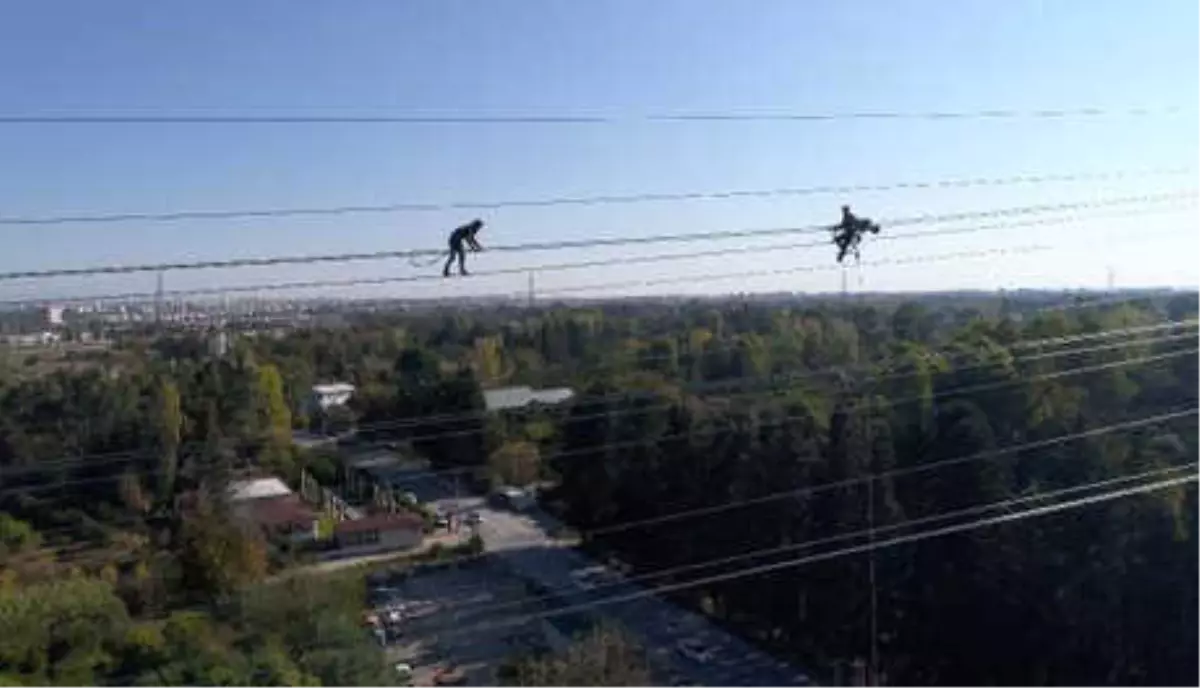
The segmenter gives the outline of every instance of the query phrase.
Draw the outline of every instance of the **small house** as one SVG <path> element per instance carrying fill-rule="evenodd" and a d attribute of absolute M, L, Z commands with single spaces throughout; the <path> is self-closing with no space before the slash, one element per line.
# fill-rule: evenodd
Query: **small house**
<path fill-rule="evenodd" d="M 415 548 L 423 542 L 425 521 L 417 515 L 406 513 L 378 514 L 369 515 L 357 520 L 349 520 L 338 523 L 334 529 L 334 536 L 339 553 L 357 555 Z"/>
<path fill-rule="evenodd" d="M 308 400 L 308 410 L 311 414 L 326 411 L 333 407 L 346 405 L 355 392 L 355 386 L 348 383 L 334 383 L 332 384 L 321 384 L 315 385 L 311 388 Z"/>
<path fill-rule="evenodd" d="M 312 540 L 317 537 L 319 519 L 316 513 L 280 479 L 272 477 L 230 481 L 226 490 L 233 514 L 244 523 L 261 528 L 270 538 L 281 538 L 297 542 Z"/>
<path fill-rule="evenodd" d="M 551 388 L 536 390 L 528 386 L 511 386 L 487 390 L 483 392 L 486 410 L 493 412 L 503 411 L 539 405 L 544 406 L 552 406 L 564 403 L 574 397 L 574 391 L 569 388 Z"/>

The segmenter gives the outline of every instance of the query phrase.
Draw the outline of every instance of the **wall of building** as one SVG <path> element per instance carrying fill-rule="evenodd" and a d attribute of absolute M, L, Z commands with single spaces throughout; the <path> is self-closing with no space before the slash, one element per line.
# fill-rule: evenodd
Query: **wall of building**
<path fill-rule="evenodd" d="M 419 546 L 423 541 L 423 532 L 417 528 L 410 529 L 406 528 L 378 531 L 370 531 L 359 533 L 341 534 L 337 536 L 339 556 L 354 556 L 409 549 Z"/>

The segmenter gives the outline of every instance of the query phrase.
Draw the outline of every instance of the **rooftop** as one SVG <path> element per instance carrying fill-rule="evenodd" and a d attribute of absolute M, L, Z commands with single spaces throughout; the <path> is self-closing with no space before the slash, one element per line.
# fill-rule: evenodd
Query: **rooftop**
<path fill-rule="evenodd" d="M 295 445 L 304 448 L 310 448 L 335 444 L 338 438 L 327 436 L 314 434 L 306 431 L 298 430 L 292 431 L 292 440 Z"/>
<path fill-rule="evenodd" d="M 285 496 L 292 494 L 292 490 L 280 479 L 272 477 L 245 480 L 231 481 L 228 486 L 228 493 L 230 500 L 235 502 L 240 501 L 261 499 Z"/>
<path fill-rule="evenodd" d="M 287 525 L 311 526 L 312 522 L 317 519 L 315 512 L 309 507 L 295 494 L 290 494 L 285 496 L 256 500 L 248 505 L 247 514 L 254 521 L 262 525 L 277 527 Z"/>
<path fill-rule="evenodd" d="M 415 515 L 407 513 L 398 513 L 396 514 L 373 514 L 357 520 L 348 520 L 339 522 L 335 527 L 335 534 L 343 534 L 363 532 L 374 530 L 386 531 L 391 530 L 415 530 L 424 528 L 424 520 Z"/>
<path fill-rule="evenodd" d="M 313 385 L 311 389 L 315 393 L 319 395 L 333 395 L 354 393 L 355 386 L 348 383 L 331 383 L 329 384 L 321 384 Z"/>
<path fill-rule="evenodd" d="M 486 408 L 490 411 L 504 410 L 523 407 L 533 404 L 553 405 L 562 403 L 572 398 L 575 393 L 569 388 L 551 388 L 536 390 L 528 386 L 512 386 L 483 391 Z"/>

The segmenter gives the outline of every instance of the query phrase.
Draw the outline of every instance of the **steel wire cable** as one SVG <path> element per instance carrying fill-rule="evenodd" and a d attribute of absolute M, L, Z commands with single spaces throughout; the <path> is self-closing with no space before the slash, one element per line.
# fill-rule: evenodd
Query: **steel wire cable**
<path fill-rule="evenodd" d="M 339 124 L 370 125 L 583 125 L 649 123 L 817 123 L 843 121 L 920 121 L 943 122 L 959 120 L 1012 120 L 1016 119 L 1055 120 L 1076 118 L 1172 116 L 1192 112 L 1192 108 L 1175 105 L 1115 108 L 1087 107 L 1020 109 L 1010 108 L 990 108 L 959 110 L 880 110 L 801 112 L 784 110 L 664 112 L 627 115 L 584 113 L 547 115 L 539 114 L 496 115 L 411 113 L 403 114 L 292 114 L 102 113 L 53 114 L 49 113 L 13 113 L 0 115 L 0 125 L 312 125 Z"/>
<path fill-rule="evenodd" d="M 1017 378 L 1010 380 L 935 391 L 931 399 L 1010 387 L 1020 383 L 1110 369 L 1116 367 L 1187 355 L 1200 349 L 1186 349 L 1186 351 L 1149 355 L 1140 359 L 1119 360 L 1093 366 L 1052 372 L 1037 376 Z M 10 475 L 26 475 L 74 467 L 97 467 L 109 462 L 132 461 L 151 456 L 151 451 L 134 449 L 108 454 L 95 454 L 65 458 L 57 462 L 49 462 L 33 467 L 8 468 L 0 469 L 0 478 Z M 1200 333 L 1170 333 L 1150 339 L 1110 343 L 1106 345 L 1033 354 L 1021 359 L 1016 359 L 1015 363 L 1061 357 L 1065 355 L 1087 354 L 1133 346 L 1143 346 L 1192 339 Z M 623 409 L 610 409 L 566 419 L 571 422 L 616 417 L 625 414 L 643 414 L 666 410 L 670 404 L 651 407 L 635 407 Z M 479 435 L 483 430 L 464 430 L 440 432 L 408 438 L 408 441 L 427 441 L 440 438 Z M 608 443 L 598 447 L 559 451 L 543 458 L 548 460 L 571 455 L 586 454 L 615 447 L 618 443 Z M 846 372 L 845 367 L 837 366 L 827 370 L 807 372 L 785 378 L 787 383 L 831 373 Z M 864 382 L 879 382 L 919 375 L 919 372 L 898 372 L 891 375 L 876 376 Z M 464 467 L 421 473 L 431 478 L 446 474 L 473 472 L 476 467 Z M 786 387 L 729 395 L 731 399 L 742 396 L 752 397 L 764 394 L 777 394 L 794 388 Z M 1159 325 L 1155 329 L 1186 329 L 1200 323 L 1200 318 L 1195 320 Z M 484 417 L 487 413 L 476 415 L 458 415 L 454 417 L 439 417 L 427 421 L 440 423 Z M 951 371 L 957 373 L 1005 364 L 986 361 L 977 365 L 965 367 Z M 923 395 L 899 400 L 888 400 L 892 405 L 923 400 Z M 674 438 L 690 437 L 695 433 L 679 433 L 679 435 L 656 438 L 650 444 Z M 385 422 L 363 430 L 376 431 L 398 426 Z M 620 443 L 620 447 L 640 447 L 647 442 L 632 441 Z M 1108 333 L 1093 333 L 1096 337 L 1121 335 L 1123 330 L 1109 330 Z M 628 398 L 628 392 L 607 396 L 607 400 Z M 1148 331 L 1145 326 L 1123 331 Z M 716 381 L 716 386 L 728 385 L 731 381 Z M 589 402 L 605 402 L 604 397 L 597 397 Z M 782 421 L 804 419 L 801 417 L 785 417 Z M 1044 342 L 1053 342 L 1059 337 L 1049 337 Z M 198 449 L 202 443 L 195 443 L 190 449 Z M 589 403 L 585 397 L 575 403 Z M 761 424 L 765 427 L 782 423 Z M 407 419 L 399 423 L 410 423 Z M 0 488 L 0 495 L 6 491 Z"/>
<path fill-rule="evenodd" d="M 60 277 L 223 268 L 237 268 L 319 263 L 335 263 L 403 258 L 408 259 L 447 255 L 447 249 L 394 250 L 356 253 L 298 255 L 164 263 L 116 265 L 8 272 L 0 273 L 0 281 Z M 725 230 L 633 237 L 629 236 L 491 246 L 487 253 L 519 253 L 581 248 L 689 242 L 752 237 L 828 233 L 833 224 L 793 227 Z M 880 224 L 893 227 L 971 220 L 998 217 L 1012 217 L 1144 203 L 1166 202 L 1197 197 L 1195 188 L 1170 192 L 1113 197 L 1100 200 L 1018 206 L 988 210 L 918 215 L 880 220 Z M 553 266 L 517 268 L 521 274 L 530 270 L 564 269 Z M 430 276 L 413 276 L 406 281 L 441 279 L 440 275 Z M 512 270 L 476 274 L 513 274 Z M 596 260 L 578 265 L 584 267 L 595 265 Z M 602 264 L 614 264 L 622 261 L 608 261 Z"/>
<path fill-rule="evenodd" d="M 728 199 L 783 197 L 931 189 L 952 189 L 1095 181 L 1117 181 L 1150 177 L 1194 174 L 1196 169 L 1189 167 L 1168 167 L 1133 170 L 1036 174 L 1032 173 L 1000 177 L 964 177 L 871 184 L 827 185 L 710 191 L 670 192 L 551 197 L 538 199 L 510 199 L 487 201 L 464 201 L 440 203 L 400 202 L 369 205 L 363 204 L 318 207 L 111 213 L 105 214 L 68 214 L 41 216 L 0 216 L 0 225 L 25 226 L 108 223 L 139 221 L 162 222 L 283 217 L 326 216 L 372 213 L 426 212 L 452 210 L 496 210 L 506 208 L 528 208 Z"/>

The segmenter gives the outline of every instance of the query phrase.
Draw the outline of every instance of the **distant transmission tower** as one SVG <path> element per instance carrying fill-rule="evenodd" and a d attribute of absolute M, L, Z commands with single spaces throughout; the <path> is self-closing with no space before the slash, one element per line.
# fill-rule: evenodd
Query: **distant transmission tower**
<path fill-rule="evenodd" d="M 1114 267 L 1110 265 L 1107 268 L 1107 289 L 1109 292 L 1113 292 L 1115 288 L 1116 276 L 1116 272 Z"/>
<path fill-rule="evenodd" d="M 163 271 L 158 271 L 156 278 L 156 287 L 154 307 L 155 324 L 161 324 L 163 307 L 164 291 L 164 286 Z"/>

